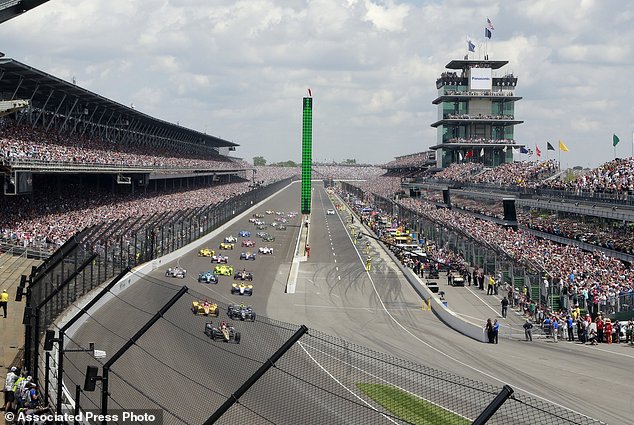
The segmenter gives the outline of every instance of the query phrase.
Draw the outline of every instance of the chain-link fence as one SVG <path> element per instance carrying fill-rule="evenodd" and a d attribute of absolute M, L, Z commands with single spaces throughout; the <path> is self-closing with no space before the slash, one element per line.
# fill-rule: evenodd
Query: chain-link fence
<path fill-rule="evenodd" d="M 281 424 L 349 424 L 353 423 L 442 424 L 467 424 L 472 422 L 500 392 L 501 388 L 434 369 L 365 348 L 315 330 L 306 333 L 216 423 Z M 108 404 L 110 409 L 162 409 L 164 424 L 202 424 L 298 330 L 299 326 L 274 320 L 258 315 L 255 322 L 232 321 L 226 314 L 227 305 L 219 303 L 220 317 L 206 317 L 192 314 L 191 303 L 203 295 L 189 292 L 155 323 L 110 369 Z M 148 278 L 136 284 L 133 292 L 118 296 L 97 312 L 89 315 L 89 320 L 66 344 L 68 350 L 87 348 L 90 341 L 110 356 L 119 350 L 179 288 Z M 594 424 L 599 422 L 546 401 L 514 393 L 489 420 L 488 424 Z M 64 353 L 66 387 L 73 389 L 83 384 L 87 365 L 96 365 L 100 371 L 104 364 L 86 351 Z M 241 334 L 240 344 L 215 341 L 204 334 L 205 324 L 210 321 L 217 324 L 225 320 Z M 101 395 L 99 383 L 95 392 L 79 392 L 82 409 L 101 409 Z M 140 302 L 147 291 L 153 291 L 147 303 Z M 117 318 L 122 315 L 127 318 L 124 322 Z"/>
<path fill-rule="evenodd" d="M 265 199 L 289 183 L 293 179 L 288 179 L 244 193 L 217 204 L 114 221 L 85 229 L 72 237 L 29 275 L 29 285 L 26 289 L 27 304 L 25 310 L 25 368 L 31 371 L 35 381 L 43 371 L 39 357 L 42 352 L 42 334 L 64 310 L 86 293 L 117 275 L 123 270 L 172 252 L 212 231 L 261 200 Z"/>

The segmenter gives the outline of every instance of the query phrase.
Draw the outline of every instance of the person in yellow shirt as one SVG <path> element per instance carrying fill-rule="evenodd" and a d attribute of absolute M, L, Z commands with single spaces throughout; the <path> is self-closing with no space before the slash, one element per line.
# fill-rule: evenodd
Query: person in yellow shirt
<path fill-rule="evenodd" d="M 9 295 L 6 290 L 7 289 L 3 289 L 2 293 L 0 295 L 0 306 L 2 309 L 4 314 L 4 318 L 8 317 L 7 316 L 7 307 L 9 299 Z"/>

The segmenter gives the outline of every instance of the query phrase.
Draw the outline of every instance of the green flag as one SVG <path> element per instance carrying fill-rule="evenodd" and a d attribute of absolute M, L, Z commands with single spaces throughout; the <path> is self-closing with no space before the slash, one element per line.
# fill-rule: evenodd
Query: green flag
<path fill-rule="evenodd" d="M 613 147 L 614 147 L 618 144 L 620 140 L 616 134 L 613 134 Z"/>

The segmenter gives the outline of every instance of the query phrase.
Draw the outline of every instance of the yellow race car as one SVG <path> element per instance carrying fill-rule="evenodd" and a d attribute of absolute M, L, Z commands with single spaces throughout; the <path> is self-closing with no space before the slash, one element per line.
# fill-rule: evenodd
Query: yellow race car
<path fill-rule="evenodd" d="M 192 301 L 192 309 L 191 307 L 193 313 L 198 315 L 211 316 L 217 317 L 219 313 L 218 305 L 216 303 L 210 302 L 206 300 L 201 300 L 199 301 Z"/>
<path fill-rule="evenodd" d="M 232 243 L 221 242 L 219 248 L 222 250 L 233 250 L 234 248 L 234 244 Z"/>
<path fill-rule="evenodd" d="M 208 248 L 204 248 L 199 250 L 198 255 L 200 257 L 212 257 L 214 254 L 215 256 L 215 251 Z"/>
<path fill-rule="evenodd" d="M 215 266 L 214 270 L 214 274 L 219 275 L 232 276 L 234 272 L 234 267 L 229 265 L 223 264 L 219 264 Z"/>

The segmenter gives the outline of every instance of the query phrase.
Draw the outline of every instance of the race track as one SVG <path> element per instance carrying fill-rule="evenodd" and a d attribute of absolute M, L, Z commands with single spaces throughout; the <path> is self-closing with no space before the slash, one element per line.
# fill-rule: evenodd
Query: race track
<path fill-rule="evenodd" d="M 231 265 L 245 267 L 254 273 L 254 295 L 245 300 L 259 315 L 278 320 L 235 324 L 242 333 L 241 345 L 209 341 L 202 332 L 206 318 L 190 313 L 191 301 L 202 297 L 222 303 L 241 302 L 244 298 L 229 293 L 232 278 L 223 277 L 217 285 L 197 283 L 198 273 L 210 268 L 209 258 L 196 257 L 196 251 L 179 259 L 178 264 L 189 271 L 186 279 L 164 278 L 165 264 L 98 311 L 72 338 L 82 346 L 94 341 L 98 348 L 113 354 L 184 284 L 192 289 L 113 366 L 110 379 L 111 409 L 118 404 L 135 407 L 172 406 L 165 423 L 201 423 L 269 357 L 298 327 L 286 327 L 282 322 L 300 324 L 381 352 L 497 386 L 507 383 L 517 391 L 545 399 L 611 424 L 630 424 L 634 403 L 629 386 L 634 349 L 623 347 L 598 348 L 566 343 L 534 342 L 503 340 L 497 345 L 481 344 L 450 330 L 430 312 L 421 310 L 421 300 L 376 243 L 371 244 L 372 271 L 365 271 L 365 240 L 355 246 L 344 227 L 345 212 L 326 216 L 326 209 L 334 207 L 322 186 L 315 185 L 310 235 L 311 259 L 301 264 L 296 294 L 285 294 L 284 290 L 299 226 L 299 216 L 290 222 L 287 231 L 266 230 L 276 237 L 273 257 L 260 256 L 253 262 L 238 261 L 240 247 L 228 252 Z M 263 423 L 340 423 L 361 422 L 368 413 L 368 407 L 336 400 L 354 399 L 342 385 L 332 382 L 332 399 L 320 397 L 280 370 L 273 369 L 249 391 L 242 406 L 232 408 L 222 422 Z M 283 359 L 289 370 L 300 370 L 323 381 L 328 379 L 315 350 L 305 346 L 296 346 Z M 256 210 L 298 211 L 299 207 L 299 185 L 295 184 L 267 201 Z M 86 364 L 96 362 L 84 353 L 67 353 L 68 388 L 74 383 L 82 383 Z M 246 216 L 217 237 L 209 247 L 216 250 L 221 239 L 242 229 L 257 232 Z M 83 407 L 88 408 L 99 406 L 97 392 L 84 395 Z"/>

